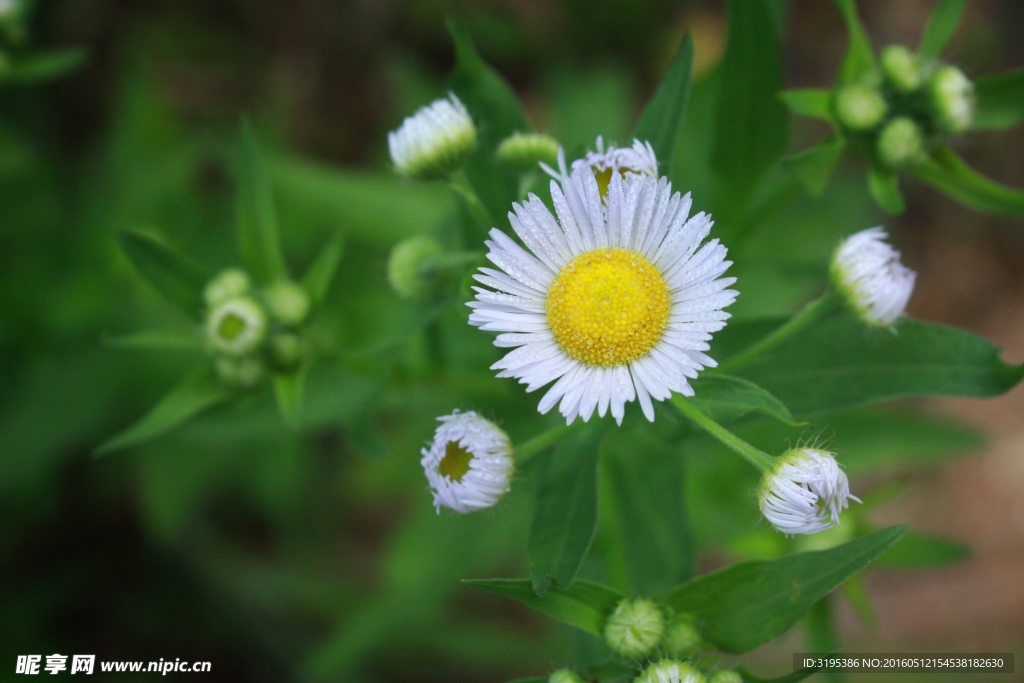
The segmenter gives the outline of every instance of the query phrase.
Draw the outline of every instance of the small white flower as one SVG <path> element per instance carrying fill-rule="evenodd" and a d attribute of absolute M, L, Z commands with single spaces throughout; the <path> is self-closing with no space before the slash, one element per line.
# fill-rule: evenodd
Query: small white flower
<path fill-rule="evenodd" d="M 662 660 L 647 667 L 633 683 L 706 683 L 706 679 L 699 669 L 691 664 L 673 660 Z"/>
<path fill-rule="evenodd" d="M 267 330 L 267 318 L 262 308 L 253 300 L 243 295 L 223 302 L 209 311 L 206 324 L 207 337 L 214 349 L 229 355 L 244 355 L 256 350 L 265 339 Z"/>
<path fill-rule="evenodd" d="M 959 68 L 949 65 L 937 69 L 931 79 L 929 93 L 938 124 L 945 132 L 955 134 L 964 132 L 969 128 L 973 120 L 974 106 L 974 85 Z"/>
<path fill-rule="evenodd" d="M 673 191 L 667 179 L 632 173 L 611 175 L 606 201 L 592 172 L 550 181 L 555 215 L 534 195 L 508 215 L 512 227 L 530 252 L 497 229 L 491 229 L 488 258 L 501 270 L 485 268 L 474 279 L 496 291 L 478 287 L 469 324 L 498 333 L 496 347 L 518 347 L 492 366 L 500 377 L 516 377 L 532 392 L 557 379 L 539 403 L 538 412 L 546 413 L 557 404 L 568 423 L 610 411 L 620 425 L 626 403 L 638 399 L 647 420 L 654 421 L 653 400 L 663 401 L 675 392 L 692 397 L 694 392 L 686 379 L 717 363 L 705 353 L 713 333 L 723 328 L 730 315 L 721 310 L 735 301 L 738 291 L 727 289 L 736 279 L 720 277 L 732 263 L 724 259 L 728 251 L 716 239 L 702 245 L 714 222 L 703 212 L 688 218 L 692 198 Z"/>
<path fill-rule="evenodd" d="M 833 257 L 831 268 L 831 275 L 835 289 L 840 293 L 850 310 L 865 323 L 873 326 L 886 327 L 895 322 L 904 312 L 914 288 L 917 273 L 900 263 L 900 254 L 884 241 L 888 236 L 883 227 L 876 227 L 853 234 L 839 245 Z"/>
<path fill-rule="evenodd" d="M 438 427 L 430 448 L 421 449 L 421 462 L 433 493 L 435 507 L 439 513 L 441 505 L 461 513 L 473 512 L 493 506 L 509 491 L 514 468 L 511 443 L 506 433 L 493 423 L 472 411 L 464 413 L 456 410 L 453 414 L 437 418 L 442 424 Z"/>
<path fill-rule="evenodd" d="M 476 129 L 466 108 L 453 93 L 449 93 L 449 99 L 438 99 L 431 104 L 418 110 L 413 116 L 406 118 L 400 128 L 388 134 L 390 154 L 396 169 L 403 176 L 426 180 L 442 177 L 459 168 L 476 144 Z"/>
<path fill-rule="evenodd" d="M 849 506 L 849 499 L 861 501 L 850 493 L 848 478 L 839 466 L 832 453 L 814 448 L 799 448 L 787 451 L 778 457 L 772 469 L 765 473 L 758 492 L 759 505 L 763 515 L 780 531 L 786 534 L 812 534 L 828 529 L 839 523 L 840 512 Z"/>

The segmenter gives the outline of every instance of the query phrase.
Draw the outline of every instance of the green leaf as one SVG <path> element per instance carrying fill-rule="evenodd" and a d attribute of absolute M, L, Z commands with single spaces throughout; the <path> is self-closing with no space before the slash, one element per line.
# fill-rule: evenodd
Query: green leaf
<path fill-rule="evenodd" d="M 799 683 L 817 672 L 821 667 L 805 667 L 792 673 L 777 677 L 768 679 L 756 677 L 748 671 L 744 666 L 737 669 L 743 681 L 747 683 Z"/>
<path fill-rule="evenodd" d="M 700 619 L 702 636 L 725 652 L 736 653 L 746 652 L 786 631 L 802 617 L 810 606 L 864 567 L 897 541 L 906 530 L 906 526 L 894 526 L 828 550 L 795 554 L 777 560 L 740 563 L 695 579 L 663 595 L 664 602 L 678 612 L 692 612 Z"/>
<path fill-rule="evenodd" d="M 29 55 L 16 59 L 7 72 L 3 74 L 2 79 L 7 81 L 24 83 L 37 82 L 61 77 L 82 66 L 87 59 L 87 51 L 81 47 L 63 50 L 50 52 L 41 52 Z"/>
<path fill-rule="evenodd" d="M 867 328 L 849 316 L 836 314 L 795 335 L 762 357 L 751 362 L 739 372 L 778 398 L 799 418 L 891 398 L 918 395 L 995 396 L 1008 390 L 1024 378 L 1024 366 L 1009 365 L 999 359 L 1000 349 L 986 339 L 965 330 L 908 319 L 898 322 L 894 330 Z M 716 335 L 716 344 L 741 349 L 743 340 L 754 338 L 779 321 L 732 324 Z"/>
<path fill-rule="evenodd" d="M 203 290 L 209 277 L 208 272 L 196 262 L 173 248 L 157 235 L 137 230 L 130 230 L 119 233 L 119 240 L 123 250 L 138 272 L 171 302 L 177 305 L 193 317 L 197 317 L 203 305 Z"/>
<path fill-rule="evenodd" d="M 832 107 L 833 93 L 832 89 L 805 88 L 807 89 L 794 89 L 779 91 L 778 96 L 791 113 L 801 116 L 810 117 L 833 121 Z"/>
<path fill-rule="evenodd" d="M 560 621 L 598 636 L 602 636 L 606 619 L 623 596 L 613 589 L 595 582 L 581 579 L 565 590 L 557 589 L 551 591 L 544 597 L 539 596 L 533 591 L 531 579 L 465 579 L 463 583 L 494 593 L 517 600 Z"/>
<path fill-rule="evenodd" d="M 610 428 L 607 420 L 597 420 L 562 439 L 538 469 L 538 486 L 534 516 L 531 524 L 528 548 L 533 586 L 537 594 L 542 597 L 548 592 L 550 582 L 563 589 L 571 586 L 594 537 L 597 520 L 598 461 L 601 443 Z"/>
<path fill-rule="evenodd" d="M 684 37 L 672 62 L 658 87 L 641 114 L 633 133 L 634 138 L 650 142 L 662 169 L 668 171 L 671 167 L 676 138 L 682 125 L 690 90 L 690 79 L 693 56 L 693 43 L 691 34 L 687 33 Z"/>
<path fill-rule="evenodd" d="M 906 534 L 902 542 L 877 562 L 874 567 L 880 569 L 911 569 L 936 568 L 964 560 L 971 556 L 971 548 L 953 540 L 938 536 L 911 532 Z"/>
<path fill-rule="evenodd" d="M 96 450 L 96 454 L 100 455 L 139 444 L 162 434 L 178 426 L 199 413 L 228 399 L 229 394 L 217 385 L 212 373 L 208 368 L 187 377 L 172 389 L 141 419 L 129 428 L 110 439 Z"/>
<path fill-rule="evenodd" d="M 341 259 L 344 243 L 344 237 L 339 233 L 330 238 L 324 245 L 313 263 L 307 271 L 303 279 L 303 285 L 309 295 L 314 306 L 320 305 L 326 296 Z"/>
<path fill-rule="evenodd" d="M 960 22 L 967 0 L 941 0 L 934 9 L 926 25 L 919 48 L 919 53 L 924 60 L 931 60 L 939 58 L 953 36 Z"/>
<path fill-rule="evenodd" d="M 537 677 L 533 677 L 519 678 L 509 681 L 508 683 L 548 683 L 550 677 L 544 676 Z"/>
<path fill-rule="evenodd" d="M 287 270 L 281 250 L 277 218 L 270 177 L 267 166 L 248 118 L 243 118 L 240 125 L 241 147 L 241 158 L 238 171 L 239 176 L 236 215 L 239 250 L 243 264 L 258 282 L 267 283 L 288 277 Z"/>
<path fill-rule="evenodd" d="M 304 363 L 295 372 L 285 373 L 275 373 L 272 378 L 275 396 L 280 413 L 287 424 L 294 429 L 300 428 L 304 396 L 306 375 L 309 367 Z"/>
<path fill-rule="evenodd" d="M 879 207 L 891 214 L 901 214 L 905 208 L 904 200 L 899 188 L 898 176 L 894 173 L 875 164 L 871 164 L 868 169 L 868 184 L 871 195 Z"/>
<path fill-rule="evenodd" d="M 193 330 L 163 330 L 155 329 L 115 336 L 107 335 L 102 338 L 102 343 L 107 346 L 115 348 L 132 349 L 185 350 L 200 350 L 202 346 L 201 337 Z"/>
<path fill-rule="evenodd" d="M 854 0 L 834 0 L 846 24 L 849 37 L 849 44 L 847 53 L 840 68 L 838 79 L 839 84 L 844 85 L 857 81 L 864 75 L 873 71 L 877 68 L 873 49 L 858 15 L 856 4 Z"/>
<path fill-rule="evenodd" d="M 645 427 L 629 430 L 616 429 L 606 440 L 602 450 L 602 458 L 614 498 L 633 591 L 645 595 L 664 590 L 691 577 L 695 560 L 684 493 L 684 454 L 668 448 Z"/>
<path fill-rule="evenodd" d="M 718 72 L 719 83 L 712 154 L 712 166 L 722 187 L 716 195 L 721 205 L 732 206 L 741 214 L 755 185 L 770 165 L 780 157 L 785 148 L 788 131 L 788 115 L 777 95 L 783 84 L 781 45 L 777 32 L 767 29 L 774 21 L 765 0 L 731 0 L 728 4 L 729 33 L 726 51 Z"/>
<path fill-rule="evenodd" d="M 919 177 L 966 206 L 982 212 L 1011 215 L 1020 218 L 1024 218 L 1024 191 L 1001 184 L 982 175 L 971 168 L 948 147 L 942 146 L 934 151 L 928 161 L 913 167 L 913 172 Z"/>
<path fill-rule="evenodd" d="M 708 372 L 690 382 L 696 395 L 689 400 L 703 412 L 717 422 L 724 424 L 734 421 L 752 412 L 758 412 L 793 426 L 797 425 L 788 408 L 770 393 L 752 382 L 744 378 Z"/>
<path fill-rule="evenodd" d="M 796 176 L 801 183 L 814 198 L 821 195 L 828 183 L 833 171 L 842 158 L 845 147 L 845 141 L 837 135 L 824 140 L 813 147 L 783 159 L 783 165 Z"/>
<path fill-rule="evenodd" d="M 972 125 L 972 129 L 1007 129 L 1015 126 L 1024 120 L 1024 67 L 1006 73 L 993 76 L 979 78 L 974 81 L 975 85 L 976 105 Z"/>

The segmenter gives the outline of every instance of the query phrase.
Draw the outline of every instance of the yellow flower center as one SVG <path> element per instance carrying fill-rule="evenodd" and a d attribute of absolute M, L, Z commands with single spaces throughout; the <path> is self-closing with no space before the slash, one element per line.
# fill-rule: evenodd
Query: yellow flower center
<path fill-rule="evenodd" d="M 224 339 L 231 341 L 235 339 L 246 329 L 247 325 L 246 320 L 239 316 L 232 313 L 227 313 L 221 320 L 218 326 L 218 334 Z"/>
<path fill-rule="evenodd" d="M 461 482 L 462 478 L 470 470 L 470 463 L 474 456 L 457 442 L 450 441 L 446 444 L 445 455 L 442 459 L 439 465 L 439 470 L 441 475 L 449 477 L 453 482 Z"/>
<path fill-rule="evenodd" d="M 603 170 L 594 169 L 594 173 L 598 186 L 600 195 L 603 199 L 607 197 L 613 170 L 611 166 Z M 641 172 L 630 168 L 623 167 L 619 169 L 619 174 L 624 178 L 626 173 L 630 172 L 639 174 Z"/>
<path fill-rule="evenodd" d="M 671 300 L 668 288 L 661 274 L 653 264 L 638 253 L 619 248 L 607 248 L 587 252 L 565 266 L 551 283 L 546 302 L 547 322 L 561 348 L 570 356 L 586 364 L 605 367 L 624 364 L 643 356 L 659 341 L 667 323 Z"/>

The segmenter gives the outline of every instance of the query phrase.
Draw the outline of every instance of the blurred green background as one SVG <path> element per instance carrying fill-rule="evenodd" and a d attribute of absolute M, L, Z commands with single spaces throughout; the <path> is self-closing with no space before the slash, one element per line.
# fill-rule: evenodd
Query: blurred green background
<path fill-rule="evenodd" d="M 388 250 L 404 236 L 434 229 L 461 209 L 443 186 L 400 183 L 389 169 L 385 134 L 420 106 L 443 94 L 454 56 L 443 17 L 461 17 L 484 56 L 515 86 L 537 129 L 554 134 L 569 150 L 581 150 L 599 134 L 623 142 L 687 29 L 694 33 L 696 82 L 674 166 L 681 190 L 693 190 L 695 210 L 714 210 L 743 294 L 731 311 L 738 319 L 786 313 L 821 290 L 827 257 L 838 236 L 884 222 L 920 278 L 910 312 L 920 318 L 965 326 L 1009 349 L 1005 361 L 1024 361 L 1024 235 L 1020 223 L 971 213 L 924 186 L 907 183 L 908 212 L 896 220 L 871 205 L 858 163 L 846 163 L 820 201 L 798 196 L 771 220 L 749 225 L 730 219 L 727 199 L 713 197 L 707 162 L 713 121 L 714 69 L 726 40 L 721 2 L 492 0 L 487 2 L 256 0 L 40 0 L 28 27 L 34 46 L 84 46 L 88 61 L 68 76 L 45 84 L 0 83 L 0 599 L 0 671 L 22 654 L 95 654 L 102 660 L 211 660 L 217 681 L 502 681 L 586 660 L 597 643 L 505 600 L 460 585 L 459 578 L 525 575 L 529 480 L 524 477 L 499 508 L 471 516 L 435 515 L 418 459 L 439 415 L 470 407 L 503 422 L 517 443 L 547 424 L 511 380 L 494 380 L 486 367 L 500 355 L 488 336 L 468 327 L 461 304 L 443 310 L 440 342 L 423 329 L 432 310 L 396 301 L 383 276 Z M 972 558 L 926 570 L 878 567 L 866 576 L 877 617 L 873 628 L 855 619 L 855 601 L 837 603 L 841 640 L 848 651 L 1024 651 L 1024 393 L 1019 389 L 990 402 L 918 401 L 824 417 L 813 424 L 835 437 L 858 494 L 895 480 L 903 492 L 871 512 L 873 524 L 904 522 L 972 546 Z M 282 423 L 268 391 L 216 410 L 144 446 L 94 459 L 96 446 L 140 417 L 195 362 L 190 353 L 117 348 L 108 340 L 144 328 L 188 325 L 131 267 L 114 238 L 123 228 L 152 228 L 214 270 L 237 264 L 233 228 L 235 172 L 231 162 L 240 113 L 249 113 L 272 159 L 285 251 L 300 273 L 336 230 L 348 237 L 342 265 L 314 331 L 324 354 L 311 376 L 306 428 L 295 434 Z M 699 569 L 777 552 L 780 537 L 757 525 L 754 470 L 704 441 L 693 446 L 686 489 Z M 831 2 L 778 2 L 787 88 L 829 85 L 845 48 L 845 29 Z M 975 0 L 948 54 L 969 74 L 999 71 L 1024 64 L 1024 5 L 1015 0 Z M 1007 184 L 1024 188 L 1024 134 L 1018 130 L 970 135 L 958 150 L 981 170 Z M 933 3 L 923 0 L 862 1 L 861 13 L 876 45 L 915 41 Z M 791 653 L 805 649 L 797 630 L 743 658 L 765 674 L 788 672 Z M 788 149 L 804 149 L 824 133 L 801 119 L 792 125 Z M 615 568 L 594 565 L 584 571 L 604 577 Z"/>

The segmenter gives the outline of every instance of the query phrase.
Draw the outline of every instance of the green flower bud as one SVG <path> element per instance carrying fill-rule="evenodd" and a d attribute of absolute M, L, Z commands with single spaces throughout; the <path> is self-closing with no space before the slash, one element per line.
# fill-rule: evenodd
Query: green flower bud
<path fill-rule="evenodd" d="M 571 669 L 564 668 L 555 671 L 548 677 L 548 683 L 584 683 L 582 678 Z"/>
<path fill-rule="evenodd" d="M 743 683 L 743 679 L 738 672 L 731 670 L 720 670 L 713 673 L 708 680 L 708 683 Z"/>
<path fill-rule="evenodd" d="M 906 47 L 901 45 L 890 45 L 881 52 L 881 62 L 882 70 L 887 80 L 896 90 L 907 93 L 917 90 L 922 84 L 923 79 L 920 58 Z"/>
<path fill-rule="evenodd" d="M 207 337 L 211 345 L 216 351 L 235 356 L 241 356 L 255 351 L 265 339 L 267 330 L 267 320 L 263 309 L 254 301 L 247 297 L 241 296 L 224 301 L 212 309 L 208 314 L 206 324 Z"/>
<path fill-rule="evenodd" d="M 416 300 L 428 298 L 436 292 L 438 282 L 436 278 L 424 273 L 424 266 L 428 264 L 428 260 L 443 253 L 443 247 L 432 237 L 421 235 L 409 238 L 395 246 L 392 250 L 389 258 L 387 272 L 389 282 L 392 288 L 401 298 Z"/>
<path fill-rule="evenodd" d="M 680 659 L 686 659 L 695 655 L 703 649 L 703 640 L 700 633 L 694 624 L 693 615 L 683 614 L 675 617 L 668 625 L 662 644 L 662 648 L 669 656 Z"/>
<path fill-rule="evenodd" d="M 254 355 L 240 357 L 226 356 L 217 356 L 214 366 L 217 374 L 225 383 L 242 388 L 249 389 L 255 388 L 262 382 L 266 375 L 266 367 L 262 360 Z"/>
<path fill-rule="evenodd" d="M 277 321 L 290 326 L 296 326 L 302 323 L 309 313 L 310 307 L 309 297 L 301 286 L 288 280 L 279 280 L 266 289 L 264 296 L 271 316 Z"/>
<path fill-rule="evenodd" d="M 244 295 L 250 290 L 250 280 L 248 276 L 242 269 L 232 268 L 223 271 L 208 283 L 204 291 L 204 300 L 208 306 L 213 307 L 229 299 Z"/>
<path fill-rule="evenodd" d="M 672 660 L 663 660 L 648 666 L 633 683 L 707 683 L 705 678 L 701 671 L 691 664 Z"/>
<path fill-rule="evenodd" d="M 893 119 L 885 125 L 877 140 L 877 150 L 880 160 L 890 168 L 896 169 L 909 165 L 923 157 L 924 145 L 923 133 L 918 124 L 908 117 L 902 116 Z"/>
<path fill-rule="evenodd" d="M 626 599 L 621 600 L 605 623 L 604 637 L 611 650 L 621 656 L 632 659 L 640 659 L 648 656 L 656 649 L 662 638 L 665 628 L 665 617 L 660 607 L 648 599 Z"/>
<path fill-rule="evenodd" d="M 288 332 L 272 335 L 269 344 L 271 355 L 275 365 L 284 370 L 294 369 L 302 359 L 304 351 L 302 342 L 298 335 Z"/>
<path fill-rule="evenodd" d="M 403 176 L 423 180 L 441 178 L 460 168 L 476 145 L 477 132 L 467 109 L 454 94 L 450 93 L 448 99 L 439 99 L 417 111 L 413 116 L 406 118 L 401 127 L 396 131 L 389 133 L 388 139 L 390 152 L 396 171 Z"/>
<path fill-rule="evenodd" d="M 931 77 L 928 93 L 937 127 L 944 132 L 957 135 L 967 130 L 973 121 L 974 107 L 974 85 L 961 70 L 953 66 L 948 65 L 939 68 Z"/>
<path fill-rule="evenodd" d="M 835 94 L 834 109 L 839 122 L 846 128 L 855 131 L 867 131 L 878 125 L 883 119 L 887 112 L 887 104 L 879 91 L 862 84 L 855 84 L 840 88 Z"/>
<path fill-rule="evenodd" d="M 504 166 L 517 170 L 523 170 L 536 169 L 540 161 L 553 166 L 557 163 L 558 143 L 554 138 L 544 134 L 516 132 L 501 142 L 496 153 L 497 161 Z"/>

